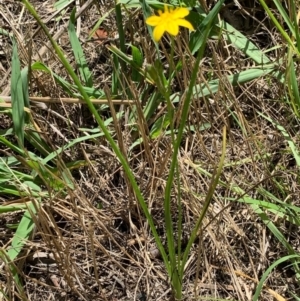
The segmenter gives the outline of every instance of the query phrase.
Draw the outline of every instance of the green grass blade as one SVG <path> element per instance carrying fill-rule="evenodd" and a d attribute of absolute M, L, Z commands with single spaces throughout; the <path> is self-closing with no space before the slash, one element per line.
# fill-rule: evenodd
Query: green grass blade
<path fill-rule="evenodd" d="M 34 228 L 34 222 L 32 216 L 32 214 L 36 214 L 36 207 L 32 203 L 28 205 L 28 209 L 24 214 L 15 233 L 10 246 L 6 253 L 11 261 L 15 260 L 28 240 L 29 240 L 31 233 Z"/>
<path fill-rule="evenodd" d="M 109 9 L 107 12 L 106 11 L 103 15 L 96 23 L 93 27 L 91 31 L 90 30 L 88 39 L 89 41 L 93 36 L 102 23 L 111 13 L 114 9 L 115 8 L 113 8 Z"/>
<path fill-rule="evenodd" d="M 74 54 L 77 66 L 80 73 L 80 76 L 84 83 L 87 87 L 92 87 L 93 85 L 92 74 L 88 67 L 86 59 L 79 40 L 76 33 L 75 26 L 75 20 L 76 22 L 75 16 L 76 10 L 75 7 L 72 11 L 69 22 L 68 28 L 68 32 L 72 48 L 72 50 Z"/>
<path fill-rule="evenodd" d="M 295 3 L 295 1 L 291 1 L 289 2 L 290 6 L 290 13 L 292 17 L 293 22 L 291 26 L 289 26 L 289 27 L 292 33 L 294 29 L 295 33 L 293 34 L 296 38 L 297 46 L 298 51 L 300 51 L 300 39 L 299 28 L 298 24 L 299 24 L 297 13 L 299 11 L 296 6 Z M 280 6 L 281 4 L 281 2 L 277 1 L 279 0 L 274 0 L 274 1 L 277 7 L 277 2 Z"/>
<path fill-rule="evenodd" d="M 0 205 L 0 214 L 11 212 L 13 212 L 22 210 L 26 210 L 28 207 L 28 205 L 26 204 L 15 204 L 11 205 Z"/>
<path fill-rule="evenodd" d="M 224 80 L 224 81 L 228 82 L 234 86 L 237 86 L 238 84 L 242 84 L 261 77 L 273 72 L 275 67 L 270 66 L 269 68 L 265 68 L 259 69 L 260 68 L 249 69 L 236 74 L 225 77 L 222 81 Z M 206 96 L 211 95 L 219 91 L 220 79 L 216 79 L 211 81 L 207 84 L 203 84 L 197 85 L 193 88 L 194 97 L 202 97 Z"/>
<path fill-rule="evenodd" d="M 12 64 L 11 87 L 12 111 L 13 125 L 15 133 L 18 139 L 18 143 L 21 148 L 24 144 L 24 134 L 25 116 L 24 105 L 23 90 L 21 72 L 20 63 L 18 55 L 18 51 L 17 46 L 15 39 L 13 39 L 13 47 Z"/>
<path fill-rule="evenodd" d="M 69 95 L 73 97 L 81 97 L 79 92 L 77 90 L 77 86 L 66 81 L 66 80 L 59 76 L 55 73 L 48 67 L 42 63 L 40 62 L 36 62 L 31 66 L 32 70 L 39 71 L 43 71 L 49 74 L 54 78 L 56 83 L 60 85 L 65 92 Z M 97 89 L 93 87 L 88 87 L 84 86 L 83 88 L 86 93 L 91 97 L 99 98 L 103 98 L 105 95 L 104 91 Z"/>
<path fill-rule="evenodd" d="M 290 102 L 294 112 L 296 116 L 300 117 L 300 98 L 298 82 L 297 80 L 295 68 L 295 63 L 293 57 L 292 59 L 292 54 L 289 50 L 289 55 L 288 68 L 286 73 L 287 75 L 286 79 L 290 98 Z"/>
<path fill-rule="evenodd" d="M 224 28 L 223 33 L 224 38 L 230 43 L 234 45 L 237 49 L 241 50 L 244 54 L 252 59 L 258 64 L 270 64 L 271 60 L 252 42 L 244 35 L 229 24 L 228 23 L 223 21 L 222 24 L 222 28 Z"/>
<path fill-rule="evenodd" d="M 286 32 L 282 25 L 279 22 L 269 8 L 264 0 L 259 0 L 259 1 L 274 24 L 285 40 L 288 44 L 299 57 L 300 55 L 300 53 L 289 36 Z M 294 32 L 294 30 L 291 31 Z"/>
<path fill-rule="evenodd" d="M 60 1 L 56 1 L 54 4 L 54 8 L 57 10 L 62 10 L 67 7 L 70 3 L 74 2 L 74 0 L 58 0 Z"/>
<path fill-rule="evenodd" d="M 41 136 L 38 132 L 35 131 L 35 129 L 29 128 L 25 130 L 25 139 L 37 150 L 42 154 L 45 156 L 47 156 L 52 150 L 47 143 Z"/>
<path fill-rule="evenodd" d="M 28 80 L 29 82 L 28 75 L 28 68 L 26 65 L 26 67 L 22 69 L 21 74 L 22 83 L 23 95 L 24 107 L 29 108 L 30 108 L 29 91 Z M 25 123 L 28 124 L 30 120 L 30 114 L 26 112 L 25 113 Z"/>
<path fill-rule="evenodd" d="M 267 205 L 267 202 L 259 200 L 256 200 L 247 195 L 245 191 L 235 184 L 231 183 L 230 187 L 233 192 L 242 197 L 239 199 L 233 199 L 237 201 L 250 204 L 250 206 L 255 213 L 258 214 L 261 219 L 273 234 L 276 238 L 286 249 L 290 254 L 296 254 L 293 248 L 285 238 L 283 234 L 280 232 L 276 226 L 262 209 L 266 209 L 270 208 L 271 204 Z M 198 172 L 206 176 L 212 177 L 212 174 L 203 169 L 198 165 L 191 163 L 188 164 L 193 167 Z M 293 263 L 298 279 L 300 279 L 300 272 L 297 263 Z M 219 180 L 219 184 L 224 187 L 228 187 L 228 183 Z M 288 208 L 290 206 L 287 204 L 284 205 Z M 285 218 L 290 219 L 290 215 Z M 299 222 L 299 217 L 297 217 L 297 222 Z M 276 215 L 279 213 L 275 211 Z M 264 194 L 261 190 L 260 192 Z M 283 204 L 283 202 L 280 203 Z M 275 209 L 275 207 L 272 208 Z"/>
<path fill-rule="evenodd" d="M 196 30 L 195 31 L 191 33 L 189 44 L 189 47 L 192 54 L 195 54 L 206 41 L 208 37 L 205 33 L 206 29 L 209 28 L 209 34 L 211 34 L 213 25 L 212 20 L 216 21 L 215 17 L 210 17 L 214 15 L 212 14 L 214 11 L 216 5 L 213 10 L 204 18 L 200 24 L 195 26 Z M 191 14 L 190 19 L 191 17 L 192 19 L 195 14 Z M 199 21 L 199 14 L 197 14 L 198 19 Z"/>
<path fill-rule="evenodd" d="M 125 35 L 123 21 L 122 13 L 121 9 L 121 5 L 120 3 L 116 3 L 115 8 L 116 18 L 118 31 L 119 39 L 119 43 L 121 51 L 124 53 L 126 52 L 125 39 Z M 125 65 L 121 63 L 122 67 L 125 67 Z M 125 69 L 122 71 L 125 72 Z"/>
<path fill-rule="evenodd" d="M 119 0 L 118 2 L 124 5 L 125 5 L 125 7 L 129 9 L 130 8 L 136 8 L 141 6 L 141 4 L 144 4 L 148 6 L 151 14 L 150 6 L 154 7 L 156 9 L 160 8 L 159 9 L 163 8 L 163 7 L 165 3 L 161 1 L 153 0 L 146 0 L 148 1 L 142 0 Z M 166 5 L 171 6 L 171 5 L 166 3 Z"/>
<path fill-rule="evenodd" d="M 254 295 L 252 300 L 255 301 L 259 300 L 260 294 L 261 292 L 265 281 L 275 267 L 282 263 L 286 261 L 290 261 L 292 259 L 296 259 L 297 257 L 300 263 L 300 255 L 296 254 L 294 255 L 289 255 L 281 258 L 274 262 L 264 273 L 256 289 L 256 291 Z"/>
<path fill-rule="evenodd" d="M 143 55 L 140 49 L 133 45 L 129 45 L 131 46 L 132 58 L 133 63 L 138 69 L 142 69 L 143 63 L 144 60 Z M 131 80 L 139 83 L 141 80 L 142 79 L 140 74 L 137 69 L 133 69 L 131 73 Z"/>
<path fill-rule="evenodd" d="M 295 28 L 296 26 L 295 26 L 290 18 L 287 13 L 286 9 L 282 6 L 281 1 L 277 0 L 273 0 L 273 2 L 276 6 L 278 10 L 278 11 L 283 19 L 287 25 L 290 31 L 294 38 L 295 36 L 296 38 Z M 294 3 L 293 2 L 295 1 L 290 1 L 292 15 L 293 14 L 297 11 L 293 11 L 293 7 L 295 9 Z"/>

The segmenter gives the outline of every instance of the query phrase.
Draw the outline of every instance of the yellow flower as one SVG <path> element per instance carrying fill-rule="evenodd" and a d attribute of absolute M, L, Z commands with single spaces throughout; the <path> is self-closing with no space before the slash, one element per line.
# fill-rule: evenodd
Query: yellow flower
<path fill-rule="evenodd" d="M 179 32 L 179 26 L 185 27 L 191 30 L 194 30 L 192 24 L 188 21 L 183 18 L 189 14 L 189 10 L 186 8 L 180 7 L 173 9 L 168 10 L 168 8 L 165 4 L 164 11 L 158 10 L 159 16 L 154 15 L 147 18 L 146 23 L 151 26 L 154 26 L 153 36 L 155 41 L 158 42 L 166 31 L 173 36 L 177 36 Z"/>

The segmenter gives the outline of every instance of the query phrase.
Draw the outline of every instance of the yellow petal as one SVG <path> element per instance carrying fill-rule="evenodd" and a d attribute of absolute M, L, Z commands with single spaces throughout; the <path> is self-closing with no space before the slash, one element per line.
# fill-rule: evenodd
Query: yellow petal
<path fill-rule="evenodd" d="M 172 13 L 172 18 L 177 19 L 181 19 L 185 17 L 189 14 L 189 10 L 187 8 L 179 7 L 181 8 L 176 8 Z"/>
<path fill-rule="evenodd" d="M 158 42 L 161 38 L 163 35 L 165 31 L 165 25 L 163 24 L 161 25 L 159 25 L 154 28 L 153 35 L 155 41 Z"/>
<path fill-rule="evenodd" d="M 194 29 L 193 25 L 188 21 L 184 19 L 180 19 L 176 20 L 177 25 L 180 26 L 185 27 L 193 31 Z"/>
<path fill-rule="evenodd" d="M 157 26 L 161 21 L 161 17 L 157 16 L 153 15 L 155 16 L 151 16 L 146 19 L 146 24 L 150 25 L 151 26 Z"/>
<path fill-rule="evenodd" d="M 172 35 L 175 36 L 177 36 L 179 32 L 179 27 L 177 23 L 178 20 L 174 21 L 167 22 L 169 23 L 166 26 L 166 31 Z"/>

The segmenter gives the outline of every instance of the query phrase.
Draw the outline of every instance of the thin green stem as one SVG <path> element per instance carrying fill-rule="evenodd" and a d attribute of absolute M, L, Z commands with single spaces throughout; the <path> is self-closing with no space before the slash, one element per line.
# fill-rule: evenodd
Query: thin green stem
<path fill-rule="evenodd" d="M 119 42 L 121 51 L 124 53 L 126 53 L 125 39 L 125 35 L 123 25 L 123 21 L 121 8 L 121 4 L 117 3 L 115 3 L 115 8 L 117 25 L 119 37 Z M 120 62 L 122 73 L 126 74 L 125 73 L 126 69 L 126 65 L 124 61 L 122 59 Z M 121 80 L 123 80 L 122 78 Z"/>
<path fill-rule="evenodd" d="M 167 241 L 168 249 L 168 254 L 170 262 L 170 268 L 171 272 L 170 277 L 173 289 L 177 290 L 178 286 L 178 271 L 176 261 L 176 256 L 174 238 L 174 232 L 172 220 L 171 207 L 171 200 L 164 198 L 164 214 L 166 230 Z M 172 146 L 170 146 L 174 149 L 175 142 L 174 123 L 174 110 L 173 105 L 170 98 L 171 90 L 171 85 L 173 68 L 174 50 L 174 37 L 170 35 L 171 41 L 171 49 L 169 65 L 169 74 L 167 90 L 165 94 L 167 103 L 168 115 L 170 126 Z M 170 172 L 169 176 L 173 181 L 174 176 L 174 172 Z"/>

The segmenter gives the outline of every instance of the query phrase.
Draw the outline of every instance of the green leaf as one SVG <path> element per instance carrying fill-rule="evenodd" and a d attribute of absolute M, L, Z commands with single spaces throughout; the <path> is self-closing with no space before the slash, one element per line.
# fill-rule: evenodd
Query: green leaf
<path fill-rule="evenodd" d="M 42 63 L 38 62 L 36 62 L 31 66 L 32 70 L 43 71 L 50 74 L 55 80 L 57 84 L 59 84 L 68 95 L 75 97 L 81 97 L 80 93 L 77 92 L 77 86 L 70 83 L 65 80 L 61 77 L 56 74 L 48 67 Z M 88 87 L 84 86 L 83 88 L 85 92 L 89 95 L 89 97 L 99 98 L 103 98 L 105 95 L 104 91 L 96 89 L 92 87 Z"/>
<path fill-rule="evenodd" d="M 298 82 L 296 74 L 295 65 L 294 59 L 292 58 L 292 54 L 290 51 L 289 56 L 288 66 L 287 69 L 286 76 L 288 87 L 289 95 L 291 100 L 290 102 L 294 112 L 299 118 L 300 116 L 300 96 L 299 91 Z"/>
<path fill-rule="evenodd" d="M 13 125 L 15 133 L 18 139 L 18 145 L 22 148 L 24 145 L 24 134 L 25 114 L 24 107 L 23 88 L 22 83 L 20 63 L 18 55 L 17 45 L 15 40 L 13 37 L 13 47 L 12 64 L 11 87 L 12 111 Z"/>
<path fill-rule="evenodd" d="M 143 55 L 141 51 L 135 46 L 130 44 L 132 52 L 132 56 L 133 64 L 139 68 L 140 69 L 142 68 L 143 64 Z M 131 76 L 132 80 L 132 81 L 139 82 L 141 81 L 141 76 L 139 70 L 138 72 L 136 68 L 133 68 Z"/>
<path fill-rule="evenodd" d="M 168 116 L 166 115 L 161 116 L 163 117 L 158 118 L 154 124 L 153 125 L 151 129 L 150 135 L 152 139 L 154 139 L 161 135 L 170 124 L 170 120 Z"/>
<path fill-rule="evenodd" d="M 87 63 L 80 43 L 75 30 L 75 15 L 76 11 L 75 7 L 72 11 L 68 27 L 68 32 L 72 48 L 75 58 L 80 74 L 80 76 L 86 86 L 91 87 L 93 86 L 92 75 L 87 65 Z"/>
<path fill-rule="evenodd" d="M 253 43 L 245 36 L 244 35 L 229 24 L 223 21 L 222 24 L 222 28 L 224 28 L 223 33 L 223 35 L 227 41 L 233 45 L 238 49 L 242 51 L 245 55 L 251 58 L 258 64 L 270 64 L 271 60 Z"/>
<path fill-rule="evenodd" d="M 24 107 L 29 108 L 30 108 L 29 92 L 28 81 L 28 66 L 26 66 L 26 67 L 22 69 L 21 74 L 22 83 L 23 95 Z M 25 120 L 26 124 L 28 124 L 30 120 L 30 116 L 29 113 L 25 113 Z"/>
<path fill-rule="evenodd" d="M 11 261 L 15 260 L 17 256 L 18 256 L 22 249 L 29 239 L 33 229 L 34 229 L 34 221 L 32 217 L 32 215 L 36 215 L 36 207 L 32 203 L 28 205 L 28 209 L 24 214 L 21 220 L 14 236 L 12 240 L 11 245 L 7 251 L 8 256 Z"/>
<path fill-rule="evenodd" d="M 192 12 L 189 15 L 187 19 L 191 21 L 193 25 L 196 30 L 192 32 L 190 37 L 189 46 L 191 53 L 194 54 L 198 51 L 203 43 L 206 43 L 208 36 L 212 33 L 211 29 L 212 29 L 214 25 L 212 24 L 216 22 L 216 13 L 215 13 L 218 8 L 217 9 L 218 4 L 214 8 L 205 18 L 200 18 L 200 12 L 202 12 L 202 10 L 198 7 L 196 7 L 198 13 Z M 203 34 L 208 27 L 210 29 L 206 36 Z M 199 25 L 199 19 L 200 21 L 202 19 L 202 21 Z"/>
<path fill-rule="evenodd" d="M 57 10 L 62 10 L 72 3 L 73 2 L 75 1 L 73 0 L 60 0 L 56 2 L 55 1 L 54 8 Z"/>
<path fill-rule="evenodd" d="M 234 86 L 245 83 L 258 78 L 266 75 L 274 71 L 274 67 L 271 66 L 270 68 L 263 69 L 256 68 L 243 71 L 237 74 L 232 75 L 225 77 L 221 80 L 223 81 L 224 80 L 230 83 Z M 194 97 L 202 97 L 210 95 L 215 93 L 219 91 L 220 79 L 216 79 L 211 81 L 207 84 L 196 85 L 194 88 Z"/>
<path fill-rule="evenodd" d="M 29 141 L 32 146 L 42 154 L 45 156 L 47 156 L 52 150 L 47 143 L 41 136 L 40 134 L 33 129 L 31 128 L 26 128 L 25 133 L 25 137 L 27 141 Z"/>

